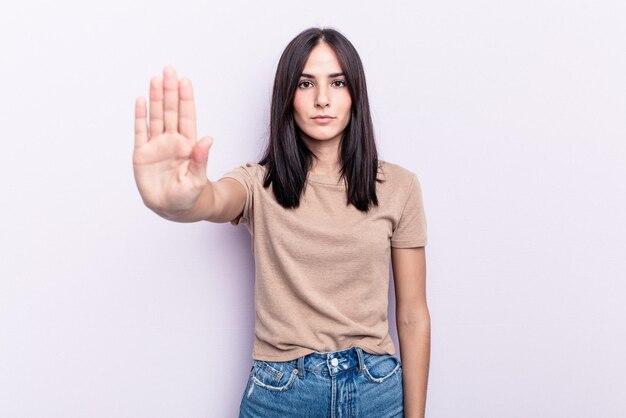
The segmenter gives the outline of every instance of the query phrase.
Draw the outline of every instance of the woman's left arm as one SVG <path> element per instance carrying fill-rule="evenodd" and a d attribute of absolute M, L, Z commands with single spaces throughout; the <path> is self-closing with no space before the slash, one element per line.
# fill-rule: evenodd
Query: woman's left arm
<path fill-rule="evenodd" d="M 426 299 L 425 285 L 426 273 L 425 247 L 413 248 L 397 248 L 391 247 L 396 303 L 396 321 L 402 361 L 404 400 L 404 418 L 424 418 L 425 412 L 430 356 L 430 317 Z"/>

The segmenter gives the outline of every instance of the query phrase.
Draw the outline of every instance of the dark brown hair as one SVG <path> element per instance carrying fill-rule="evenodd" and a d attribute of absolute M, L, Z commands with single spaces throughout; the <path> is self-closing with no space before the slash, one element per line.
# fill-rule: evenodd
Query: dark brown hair
<path fill-rule="evenodd" d="M 352 204 L 361 211 L 367 212 L 371 204 L 378 205 L 376 186 L 378 167 L 378 157 L 370 111 L 364 70 L 359 55 L 354 47 L 346 37 L 336 30 L 329 28 L 310 28 L 297 35 L 287 46 L 283 52 L 278 64 L 274 82 L 271 107 L 270 130 L 268 145 L 259 164 L 266 167 L 264 187 L 272 185 L 277 201 L 285 208 L 299 207 L 301 193 L 306 184 L 306 177 L 315 156 L 301 139 L 299 129 L 294 119 L 293 103 L 298 83 L 305 64 L 313 48 L 323 41 L 334 50 L 344 73 L 348 90 L 352 101 L 350 122 L 345 129 L 340 143 L 341 178 L 347 185 L 347 204 Z"/>

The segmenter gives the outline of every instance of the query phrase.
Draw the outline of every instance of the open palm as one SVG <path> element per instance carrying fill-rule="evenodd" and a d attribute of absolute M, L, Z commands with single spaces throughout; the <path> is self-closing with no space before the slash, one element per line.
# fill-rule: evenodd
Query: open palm
<path fill-rule="evenodd" d="M 137 98 L 135 105 L 135 142 L 133 156 L 133 165 L 135 180 L 143 201 L 150 208 L 161 215 L 175 216 L 191 209 L 194 205 L 208 181 L 206 174 L 208 152 L 214 140 L 210 137 L 203 137 L 200 141 L 196 141 L 196 114 L 193 90 L 190 80 L 184 78 L 179 81 L 174 68 L 166 66 L 163 71 L 163 77 L 158 76 L 151 79 L 150 92 L 149 126 L 147 117 L 146 100 L 142 97 Z"/>

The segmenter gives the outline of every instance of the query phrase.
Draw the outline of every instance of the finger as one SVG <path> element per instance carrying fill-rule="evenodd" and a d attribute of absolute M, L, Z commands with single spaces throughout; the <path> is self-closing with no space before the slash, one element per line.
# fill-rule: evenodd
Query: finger
<path fill-rule="evenodd" d="M 206 173 L 208 157 L 209 151 L 212 146 L 213 142 L 213 137 L 205 137 L 197 142 L 192 150 L 191 156 L 188 168 L 189 174 L 199 179 L 203 179 L 206 178 Z"/>
<path fill-rule="evenodd" d="M 179 124 L 179 130 L 182 135 L 195 141 L 196 139 L 196 114 L 193 88 L 190 80 L 184 77 L 180 82 L 179 87 L 180 101 Z"/>
<path fill-rule="evenodd" d="M 146 113 L 146 100 L 142 97 L 137 97 L 135 104 L 135 147 L 138 147 L 144 144 L 148 141 L 148 137 Z"/>
<path fill-rule="evenodd" d="M 164 129 L 163 114 L 163 79 L 159 76 L 151 78 L 150 89 L 150 129 L 149 134 L 150 138 L 154 137 L 163 133 Z"/>
<path fill-rule="evenodd" d="M 178 99 L 178 79 L 174 68 L 167 66 L 164 69 L 163 94 L 164 105 L 163 107 L 165 132 L 172 133 L 178 133 L 178 105 L 179 107 Z"/>

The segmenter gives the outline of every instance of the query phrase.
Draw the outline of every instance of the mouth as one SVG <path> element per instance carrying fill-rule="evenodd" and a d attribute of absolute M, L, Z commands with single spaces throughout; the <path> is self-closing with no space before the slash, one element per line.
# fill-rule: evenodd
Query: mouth
<path fill-rule="evenodd" d="M 325 116 L 320 116 L 312 118 L 313 122 L 318 125 L 326 125 L 330 124 L 333 120 L 334 119 L 333 117 Z"/>

